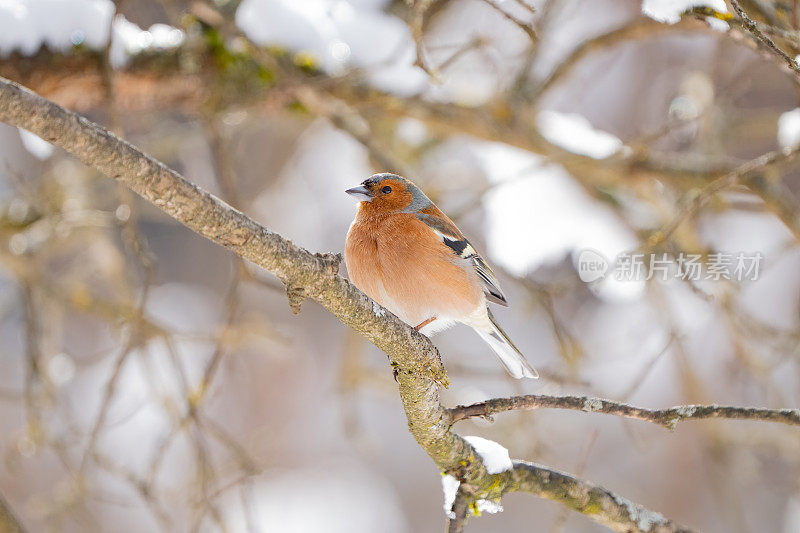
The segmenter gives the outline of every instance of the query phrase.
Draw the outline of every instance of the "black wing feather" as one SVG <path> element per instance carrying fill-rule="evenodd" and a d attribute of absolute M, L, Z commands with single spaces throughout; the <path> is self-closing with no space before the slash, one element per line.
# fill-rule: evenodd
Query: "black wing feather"
<path fill-rule="evenodd" d="M 470 260 L 482 284 L 487 300 L 504 306 L 508 306 L 507 300 L 492 269 L 477 252 L 459 230 L 448 220 L 424 214 L 418 212 L 417 217 L 441 236 L 444 244 L 453 250 L 454 254 L 464 259 Z"/>

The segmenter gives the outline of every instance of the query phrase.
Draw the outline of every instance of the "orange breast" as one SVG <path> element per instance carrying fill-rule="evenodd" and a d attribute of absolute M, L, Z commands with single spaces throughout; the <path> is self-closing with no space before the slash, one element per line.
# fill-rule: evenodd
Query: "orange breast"
<path fill-rule="evenodd" d="M 456 256 L 431 229 L 412 214 L 398 213 L 381 216 L 363 216 L 359 214 L 349 230 L 345 250 L 345 259 L 350 279 L 361 290 L 409 324 L 415 326 L 432 317 L 448 318 L 457 320 L 467 317 L 483 300 L 483 294 L 475 272 L 466 261 Z"/>

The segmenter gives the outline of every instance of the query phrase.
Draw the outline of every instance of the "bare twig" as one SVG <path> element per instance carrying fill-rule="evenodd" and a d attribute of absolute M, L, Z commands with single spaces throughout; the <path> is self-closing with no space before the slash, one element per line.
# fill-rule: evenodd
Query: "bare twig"
<path fill-rule="evenodd" d="M 536 9 L 532 6 L 527 3 L 526 0 L 516 0 L 516 3 L 533 15 L 537 14 L 536 13 Z"/>
<path fill-rule="evenodd" d="M 620 27 L 590 38 L 579 44 L 563 61 L 559 62 L 555 68 L 539 86 L 535 88 L 533 98 L 537 98 L 546 92 L 557 83 L 565 78 L 586 58 L 596 52 L 604 50 L 622 43 L 646 37 L 654 37 L 662 34 L 697 28 L 700 24 L 695 20 L 685 18 L 673 26 L 669 26 L 644 16 L 635 19 Z"/>
<path fill-rule="evenodd" d="M 756 40 L 764 46 L 771 52 L 783 60 L 788 68 L 793 72 L 796 78 L 800 76 L 800 67 L 795 60 L 780 48 L 767 36 L 760 30 L 758 26 L 745 12 L 737 0 L 730 0 L 730 4 L 741 20 L 743 27 L 754 36 Z"/>
<path fill-rule="evenodd" d="M 453 505 L 452 510 L 454 517 L 449 520 L 447 532 L 450 533 L 463 533 L 466 524 L 469 507 L 468 495 L 461 485 L 457 492 Z"/>
<path fill-rule="evenodd" d="M 487 44 L 486 39 L 480 36 L 476 36 L 471 40 L 458 48 L 439 65 L 439 70 L 444 71 L 446 70 L 461 58 L 465 56 L 469 52 L 473 50 L 479 49 Z"/>
<path fill-rule="evenodd" d="M 40 326 L 35 308 L 33 288 L 26 282 L 22 287 L 23 308 L 25 312 L 26 373 L 25 378 L 24 394 L 26 414 L 27 430 L 32 439 L 39 440 L 42 431 L 40 407 L 41 401 L 40 397 L 42 381 L 41 364 L 40 333 Z"/>
<path fill-rule="evenodd" d="M 744 183 L 752 187 L 755 192 L 767 201 L 766 187 L 756 187 L 761 181 L 753 180 L 754 176 L 759 174 L 769 167 L 790 162 L 798 155 L 800 148 L 794 148 L 767 153 L 744 164 L 728 174 L 713 181 L 701 189 L 690 191 L 682 201 L 683 206 L 677 215 L 666 225 L 660 230 L 652 234 L 647 241 L 647 245 L 655 246 L 669 239 L 684 220 L 696 214 L 708 200 L 718 193 L 740 183 Z M 786 219 L 778 213 L 792 232 L 800 239 L 800 225 L 793 214 L 794 210 L 790 209 L 791 213 Z M 787 201 L 786 196 L 779 195 L 781 203 Z"/>
<path fill-rule="evenodd" d="M 103 397 L 101 401 L 99 410 L 89 435 L 89 439 L 80 464 L 80 473 L 85 474 L 90 459 L 94 457 L 96 443 L 105 425 L 108 414 L 112 404 L 123 369 L 130 356 L 134 353 L 135 349 L 142 340 L 139 336 L 141 325 L 135 322 L 131 327 L 128 340 L 117 357 L 110 375 L 104 389 Z"/>
<path fill-rule="evenodd" d="M 377 141 L 367 121 L 356 111 L 340 100 L 330 97 L 325 97 L 312 89 L 307 87 L 297 89 L 296 93 L 300 101 L 317 115 L 328 118 L 334 126 L 347 133 L 365 147 L 374 161 L 385 170 L 413 177 L 413 172 L 406 164 L 394 156 Z"/>
<path fill-rule="evenodd" d="M 425 18 L 427 12 L 434 0 L 413 0 L 413 17 L 410 25 L 416 49 L 416 54 L 415 65 L 420 67 L 434 80 L 438 79 L 438 73 L 430 67 L 427 61 L 423 41 Z"/>
<path fill-rule="evenodd" d="M 473 417 L 490 417 L 495 414 L 513 410 L 529 410 L 547 408 L 574 410 L 607 414 L 650 422 L 672 429 L 681 421 L 716 418 L 767 421 L 800 426 L 800 409 L 775 409 L 705 405 L 690 405 L 678 406 L 666 409 L 649 409 L 632 406 L 624 403 L 599 398 L 580 396 L 561 396 L 528 395 L 505 398 L 497 398 L 465 406 L 458 406 L 448 410 L 453 422 Z"/>
<path fill-rule="evenodd" d="M 524 21 L 511 14 L 502 8 L 499 3 L 494 0 L 483 0 L 483 2 L 487 4 L 504 16 L 508 20 L 525 32 L 532 41 L 536 41 L 538 38 L 535 30 L 532 24 Z M 525 4 L 521 4 L 530 10 L 531 8 Z"/>

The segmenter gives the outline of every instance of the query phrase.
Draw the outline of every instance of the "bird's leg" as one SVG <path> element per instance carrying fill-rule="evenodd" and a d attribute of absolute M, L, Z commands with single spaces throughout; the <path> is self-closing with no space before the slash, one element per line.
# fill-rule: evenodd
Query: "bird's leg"
<path fill-rule="evenodd" d="M 429 324 L 436 320 L 436 317 L 431 317 L 413 328 L 417 331 L 418 331 Z"/>

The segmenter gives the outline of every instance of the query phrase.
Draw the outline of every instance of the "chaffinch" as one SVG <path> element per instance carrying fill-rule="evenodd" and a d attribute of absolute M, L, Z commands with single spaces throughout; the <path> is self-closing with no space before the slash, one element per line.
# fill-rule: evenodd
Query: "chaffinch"
<path fill-rule="evenodd" d="M 487 302 L 508 305 L 494 272 L 449 218 L 413 183 L 397 175 L 385 173 L 374 175 L 346 192 L 360 200 L 355 218 L 348 231 L 345 249 L 345 260 L 350 279 L 363 292 L 417 330 L 428 335 L 460 322 L 472 327 L 489 345 L 508 372 L 515 378 L 537 378 L 538 374 L 498 324 L 488 307 Z"/>

